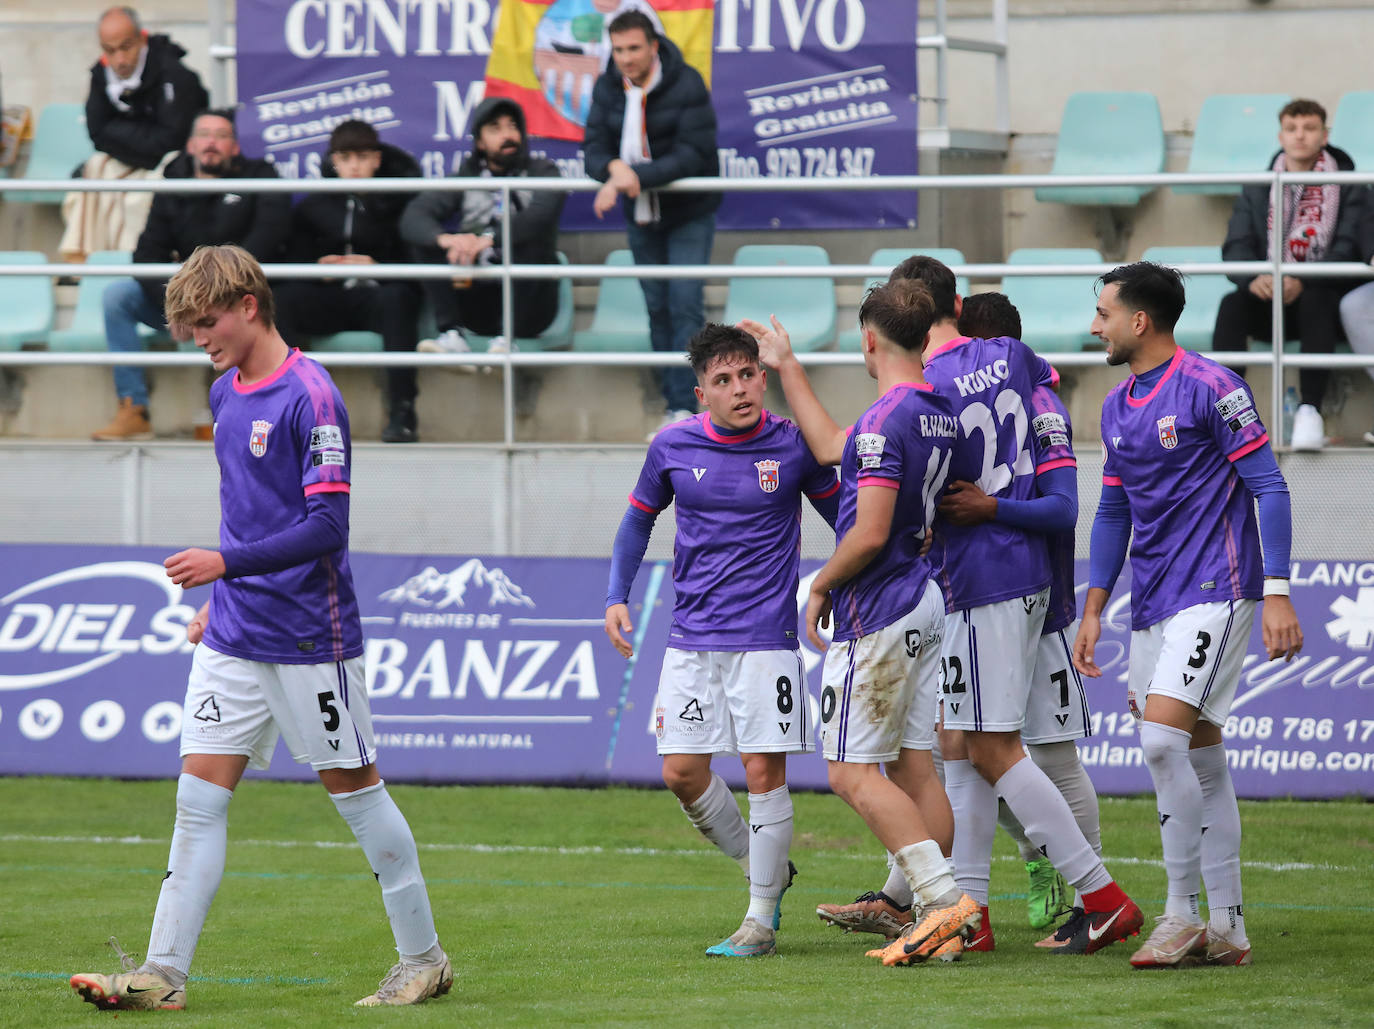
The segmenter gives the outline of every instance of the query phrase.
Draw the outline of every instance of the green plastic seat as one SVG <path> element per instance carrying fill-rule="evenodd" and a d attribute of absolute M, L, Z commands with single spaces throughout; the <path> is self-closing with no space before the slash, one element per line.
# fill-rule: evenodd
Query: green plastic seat
<path fill-rule="evenodd" d="M 381 334 L 364 330 L 347 330 L 325 336 L 312 337 L 307 349 L 312 352 L 355 353 L 380 352 L 384 349 Z"/>
<path fill-rule="evenodd" d="M 599 281 L 597 300 L 591 327 L 573 334 L 573 349 L 583 351 L 618 352 L 646 352 L 651 349 L 647 310 L 639 280 L 631 278 L 606 278 Z M 634 264 L 631 250 L 619 249 L 610 253 L 604 263 L 608 266 L 627 266 Z"/>
<path fill-rule="evenodd" d="M 745 318 L 767 323 L 770 314 L 776 314 L 788 330 L 794 350 L 804 352 L 820 349 L 835 341 L 837 310 L 833 278 L 779 277 L 762 278 L 733 278 L 729 280 L 722 323 L 732 325 Z M 827 266 L 832 263 L 823 247 L 812 245 L 750 244 L 738 248 L 733 262 L 736 267 L 793 266 Z"/>
<path fill-rule="evenodd" d="M 1003 291 L 1018 309 L 1022 321 L 1024 341 L 1038 352 L 1073 352 L 1095 341 L 1089 331 L 1095 308 L 1094 275 L 1009 276 L 1003 280 Z M 1011 265 L 1080 264 L 1102 263 L 1099 251 L 1089 248 L 1022 248 L 1011 252 L 1006 263 Z"/>
<path fill-rule="evenodd" d="M 1353 158 L 1357 171 L 1374 171 L 1374 91 L 1359 91 L 1343 94 L 1332 120 L 1330 139 L 1332 144 L 1345 150 Z"/>
<path fill-rule="evenodd" d="M 967 260 L 960 250 L 953 248 L 884 248 L 875 251 L 869 259 L 869 264 L 894 268 L 909 256 L 920 255 L 931 257 L 949 266 L 963 265 Z M 857 352 L 860 347 L 860 330 L 856 325 L 841 332 L 837 339 L 837 349 L 841 351 Z M 968 295 L 969 281 L 964 275 L 956 278 L 956 289 L 960 295 Z M 875 285 L 886 281 L 887 276 L 868 278 L 863 287 L 864 294 Z"/>
<path fill-rule="evenodd" d="M 95 153 L 87 130 L 84 106 L 80 104 L 49 104 L 44 107 L 39 117 L 23 179 L 36 180 L 69 179 L 74 171 Z M 3 194 L 6 201 L 19 203 L 61 204 L 66 192 L 42 191 L 14 191 Z"/>
<path fill-rule="evenodd" d="M 1071 94 L 1065 105 L 1051 175 L 1147 174 L 1163 172 L 1165 164 L 1165 140 L 1158 102 L 1153 94 L 1142 92 L 1082 92 Z M 1042 187 L 1035 190 L 1036 199 L 1042 202 L 1105 206 L 1135 206 L 1154 186 L 1077 186 L 1073 187 Z"/>
<path fill-rule="evenodd" d="M 1186 305 L 1174 331 L 1175 339 L 1180 345 L 1193 350 L 1210 351 L 1219 305 L 1224 297 L 1235 290 L 1236 286 L 1223 273 L 1211 274 L 1188 274 L 1185 279 Z M 1147 249 L 1142 256 L 1143 260 L 1169 265 L 1205 262 L 1220 262 L 1222 249 L 1218 246 L 1158 246 Z"/>
<path fill-rule="evenodd" d="M 55 308 L 53 282 L 48 275 L 0 276 L 0 342 L 0 350 L 20 350 L 25 343 L 45 343 L 53 324 Z M 0 265 L 35 265 L 47 263 L 46 255 L 35 251 L 0 251 Z"/>
<path fill-rule="evenodd" d="M 116 278 L 106 275 L 83 275 L 79 283 L 76 303 L 70 325 L 64 329 L 55 329 L 48 335 L 48 348 L 53 351 L 74 352 L 104 351 L 107 347 L 104 322 L 103 297 L 105 290 Z M 127 251 L 99 251 L 90 254 L 86 263 L 92 265 L 124 264 L 131 262 L 131 253 Z M 140 324 L 139 333 L 147 339 L 156 333 L 152 328 Z"/>
<path fill-rule="evenodd" d="M 1292 98 L 1287 94 L 1220 94 L 1207 97 L 1203 102 L 1197 121 L 1187 171 L 1199 173 L 1254 172 L 1267 170 L 1270 161 L 1278 149 L 1278 111 Z M 1171 188 L 1177 194 L 1238 195 L 1242 187 L 1235 184 L 1177 185 Z"/>
<path fill-rule="evenodd" d="M 558 308 L 552 323 L 535 337 L 517 337 L 515 341 L 517 348 L 525 350 L 544 350 L 567 349 L 571 343 L 574 312 L 572 279 L 565 276 L 559 279 L 558 290 Z M 469 335 L 469 342 L 475 352 L 485 352 L 493 336 Z M 567 257 L 561 250 L 557 255 L 558 263 L 565 265 L 570 264 Z"/>

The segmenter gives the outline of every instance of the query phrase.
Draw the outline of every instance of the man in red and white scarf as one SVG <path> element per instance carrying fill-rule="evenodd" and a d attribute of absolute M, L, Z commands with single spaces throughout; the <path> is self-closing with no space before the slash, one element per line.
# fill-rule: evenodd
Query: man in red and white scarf
<path fill-rule="evenodd" d="M 1282 222 L 1276 226 L 1274 189 L 1266 185 L 1245 186 L 1235 205 L 1222 251 L 1224 261 L 1272 260 L 1274 233 L 1278 232 L 1284 262 L 1305 263 L 1359 260 L 1358 229 L 1367 191 L 1358 186 L 1293 182 L 1283 185 Z M 1244 351 L 1249 339 L 1272 341 L 1271 304 L 1277 288 L 1284 306 L 1284 337 L 1298 338 L 1304 353 L 1331 353 L 1340 336 L 1339 301 L 1352 284 L 1348 280 L 1286 275 L 1276 287 L 1272 274 L 1229 276 L 1240 287 L 1221 301 L 1214 333 L 1214 351 Z M 1272 160 L 1270 169 L 1283 172 L 1333 172 L 1354 169 L 1353 161 L 1343 150 L 1329 145 L 1325 109 L 1313 100 L 1298 99 L 1286 104 L 1279 113 L 1281 149 Z M 1290 443 L 1297 450 L 1319 450 L 1326 444 L 1325 427 L 1320 411 L 1330 373 L 1320 369 L 1302 369 L 1299 374 L 1301 404 L 1294 418 Z"/>

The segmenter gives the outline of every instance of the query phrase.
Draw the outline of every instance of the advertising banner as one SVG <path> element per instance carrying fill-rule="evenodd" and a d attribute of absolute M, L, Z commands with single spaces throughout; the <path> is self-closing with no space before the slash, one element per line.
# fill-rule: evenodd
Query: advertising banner
<path fill-rule="evenodd" d="M 637 658 L 627 663 L 612 649 L 601 628 L 608 560 L 379 555 L 354 553 L 352 563 L 366 634 L 366 674 L 381 768 L 394 781 L 482 783 L 657 784 L 656 720 L 693 717 L 692 710 L 658 710 L 656 688 L 673 606 L 670 567 L 646 563 L 631 598 Z M 162 550 L 120 547 L 0 545 L 0 773 L 169 778 L 177 773 L 181 722 L 186 717 L 214 718 L 213 710 L 184 712 L 182 701 L 191 655 L 184 627 L 208 595 L 207 587 L 184 593 L 164 576 Z M 1307 640 L 1302 654 L 1289 665 L 1264 659 L 1257 622 L 1225 735 L 1237 792 L 1244 797 L 1327 797 L 1374 792 L 1374 562 L 1298 562 L 1293 565 L 1293 595 Z M 1108 609 L 1096 658 L 1106 674 L 1087 684 L 1095 732 L 1079 748 L 1100 793 L 1127 794 L 1150 791 L 1134 721 L 1125 708 L 1125 673 L 1130 634 L 1126 584 Z M 813 753 L 791 758 L 788 777 L 796 788 L 826 788 L 825 762 Z M 805 652 L 811 722 L 819 724 L 820 654 Z M 311 779 L 279 746 L 269 777 Z M 717 768 L 733 785 L 743 783 L 736 759 L 719 757 Z"/>
<path fill-rule="evenodd" d="M 453 174 L 472 143 L 466 129 L 471 110 L 487 95 L 511 96 L 525 108 L 533 150 L 555 160 L 566 177 L 583 177 L 582 137 L 593 84 L 611 57 L 605 25 L 625 7 L 646 8 L 709 84 L 716 113 L 722 176 L 752 179 L 916 174 L 917 106 L 915 50 L 917 5 L 909 0 L 452 0 L 238 0 L 237 15 L 238 128 L 244 153 L 270 158 L 285 177 L 318 177 L 332 127 L 350 118 L 368 121 L 389 142 L 414 153 L 428 177 Z M 914 227 L 916 214 L 915 192 L 808 192 L 729 196 L 718 218 L 721 229 Z M 621 215 L 595 219 L 589 193 L 570 198 L 561 223 L 564 230 L 624 229 Z"/>

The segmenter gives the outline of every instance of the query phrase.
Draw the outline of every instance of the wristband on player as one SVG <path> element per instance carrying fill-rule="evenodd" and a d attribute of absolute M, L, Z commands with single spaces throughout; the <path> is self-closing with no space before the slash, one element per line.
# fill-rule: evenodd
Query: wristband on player
<path fill-rule="evenodd" d="M 1265 597 L 1272 596 L 1282 596 L 1286 597 L 1290 596 L 1290 581 L 1286 578 L 1265 578 L 1263 588 L 1263 594 Z"/>

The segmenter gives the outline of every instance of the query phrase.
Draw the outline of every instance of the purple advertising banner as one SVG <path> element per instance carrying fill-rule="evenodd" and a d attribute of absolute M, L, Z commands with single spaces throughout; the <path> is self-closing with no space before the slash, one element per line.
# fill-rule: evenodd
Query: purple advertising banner
<path fill-rule="evenodd" d="M 466 127 L 471 111 L 488 93 L 515 97 L 527 109 L 534 151 L 556 161 L 565 177 L 583 176 L 581 138 L 592 80 L 610 57 L 603 26 L 621 7 L 649 7 L 711 85 L 723 177 L 754 179 L 916 174 L 916 4 L 908 0 L 655 0 L 454 0 L 453 4 L 390 0 L 238 0 L 237 16 L 238 129 L 244 152 L 273 160 L 284 177 L 319 177 L 330 130 L 346 119 L 373 123 L 384 140 L 414 153 L 427 177 L 452 174 L 472 145 Z M 915 192 L 741 193 L 727 199 L 717 222 L 721 229 L 914 227 L 916 216 Z M 563 230 L 624 229 L 620 215 L 597 220 L 588 193 L 571 196 L 562 219 Z"/>
<path fill-rule="evenodd" d="M 601 628 L 607 560 L 353 554 L 352 563 L 367 637 L 366 673 L 382 774 L 399 782 L 659 783 L 659 763 L 655 752 L 656 688 L 673 602 L 670 569 L 662 563 L 644 565 L 632 599 L 637 658 L 627 663 L 612 650 Z M 204 587 L 184 594 L 163 573 L 164 551 L 148 548 L 0 545 L 0 773 L 171 778 L 176 774 L 184 687 L 191 660 L 184 626 L 209 593 Z M 1307 637 L 1303 653 L 1290 664 L 1265 661 L 1255 630 L 1225 735 L 1238 794 L 1244 797 L 1373 795 L 1374 777 L 1374 562 L 1298 562 L 1293 566 L 1293 597 Z M 1129 623 L 1124 583 L 1108 611 L 1097 656 L 1105 677 L 1088 684 L 1096 734 L 1080 745 L 1085 764 L 1100 792 L 1118 795 L 1151 791 L 1124 692 Z M 825 762 L 814 754 L 792 758 L 788 779 L 798 788 L 825 788 Z M 268 777 L 307 779 L 313 775 L 279 748 Z M 818 723 L 819 655 L 807 649 L 808 702 Z M 717 768 L 733 785 L 742 783 L 738 762 L 723 756 Z"/>

